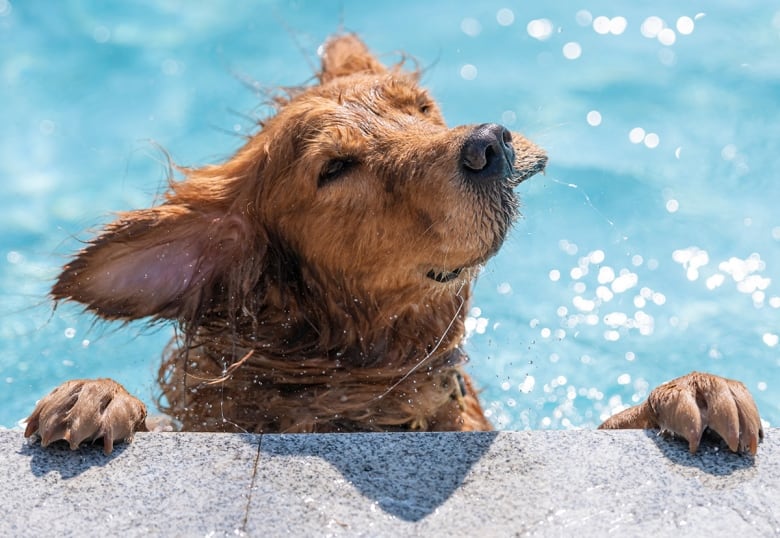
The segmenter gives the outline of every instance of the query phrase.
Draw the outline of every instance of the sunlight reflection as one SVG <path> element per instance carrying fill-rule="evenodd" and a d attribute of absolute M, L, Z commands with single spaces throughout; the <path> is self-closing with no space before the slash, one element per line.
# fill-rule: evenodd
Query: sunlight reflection
<path fill-rule="evenodd" d="M 611 18 L 604 16 L 597 16 L 593 21 L 593 28 L 596 33 L 603 35 L 609 34 L 618 35 L 622 34 L 627 27 L 627 21 L 625 17 L 619 16 Z"/>
<path fill-rule="evenodd" d="M 600 112 L 596 110 L 592 110 L 587 113 L 586 119 L 588 124 L 592 126 L 596 126 L 600 125 L 602 121 L 602 117 Z"/>
<path fill-rule="evenodd" d="M 514 23 L 515 18 L 514 14 L 512 10 L 508 8 L 502 8 L 497 11 L 496 18 L 497 22 L 502 26 L 509 26 Z"/>
<path fill-rule="evenodd" d="M 582 49 L 578 42 L 568 42 L 563 46 L 562 50 L 564 57 L 570 60 L 576 59 L 580 57 L 582 53 Z"/>
<path fill-rule="evenodd" d="M 693 31 L 695 26 L 694 22 L 692 18 L 685 16 L 683 16 L 677 19 L 676 26 L 677 30 L 680 34 L 685 35 L 690 35 Z"/>
<path fill-rule="evenodd" d="M 467 17 L 462 20 L 460 27 L 463 33 L 471 37 L 475 37 L 479 35 L 482 31 L 482 27 L 479 21 L 475 18 Z"/>
<path fill-rule="evenodd" d="M 532 37 L 539 40 L 546 40 L 552 35 L 553 29 L 553 23 L 548 19 L 533 19 L 527 25 L 527 33 Z"/>

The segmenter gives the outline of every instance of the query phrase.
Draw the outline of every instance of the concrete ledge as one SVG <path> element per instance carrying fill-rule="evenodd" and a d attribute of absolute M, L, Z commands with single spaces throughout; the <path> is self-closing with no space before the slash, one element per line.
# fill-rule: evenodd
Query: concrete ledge
<path fill-rule="evenodd" d="M 107 458 L 97 446 L 71 452 L 63 445 L 46 448 L 26 442 L 18 431 L 0 431 L 0 492 L 4 514 L 0 521 L 0 535 L 131 536 L 217 536 L 228 535 L 271 536 L 407 536 L 411 535 L 488 536 L 525 535 L 550 536 L 638 536 L 723 535 L 767 536 L 780 534 L 780 429 L 769 430 L 756 458 L 730 454 L 720 443 L 708 442 L 692 457 L 683 443 L 640 431 L 559 431 L 423 434 L 252 435 L 200 434 L 138 434 L 134 443 L 121 445 Z"/>

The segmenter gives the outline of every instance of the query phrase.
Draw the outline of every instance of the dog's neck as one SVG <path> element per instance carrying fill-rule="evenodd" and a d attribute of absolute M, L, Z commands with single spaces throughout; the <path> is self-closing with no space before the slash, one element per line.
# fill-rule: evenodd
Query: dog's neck
<path fill-rule="evenodd" d="M 279 249 L 280 254 L 271 260 L 251 293 L 247 294 L 228 289 L 217 295 L 223 298 L 194 319 L 181 322 L 182 332 L 189 344 L 214 348 L 214 352 L 230 364 L 240 359 L 249 351 L 274 359 L 302 360 L 319 359 L 339 360 L 353 367 L 380 366 L 401 368 L 449 352 L 459 344 L 465 333 L 464 325 L 470 294 L 470 284 L 465 284 L 459 288 L 447 286 L 439 290 L 414 287 L 378 291 L 366 289 L 358 283 L 317 272 Z M 227 342 L 224 336 L 227 331 L 233 335 Z M 232 350 L 217 348 L 228 343 Z"/>
<path fill-rule="evenodd" d="M 219 353 L 223 356 L 232 356 L 231 362 L 239 359 L 249 350 L 278 359 L 302 360 L 327 358 L 340 360 L 354 367 L 383 365 L 389 367 L 413 364 L 428 356 L 445 353 L 458 345 L 465 334 L 464 323 L 467 311 L 469 287 L 465 286 L 459 293 L 440 293 L 432 295 L 417 303 L 409 303 L 403 292 L 371 296 L 344 283 L 339 287 L 340 297 L 328 296 L 318 283 L 311 281 L 305 284 L 307 293 L 301 294 L 295 290 L 275 287 L 264 295 L 265 299 L 254 311 L 240 310 L 227 317 L 217 312 L 215 316 L 205 316 L 196 327 L 185 327 L 185 334 L 193 335 L 198 344 L 219 345 L 226 328 L 235 334 L 231 344 L 239 344 L 232 353 Z"/>
<path fill-rule="evenodd" d="M 189 429 L 230 429 L 254 431 L 334 431 L 430 429 L 458 429 L 462 427 L 463 374 L 460 368 L 467 358 L 458 347 L 463 337 L 469 287 L 465 285 L 459 294 L 436 293 L 426 301 L 409 305 L 407 297 L 385 297 L 358 295 L 359 290 L 344 283 L 340 286 L 342 301 L 323 293 L 334 286 L 314 281 L 295 282 L 293 286 L 307 285 L 305 295 L 279 285 L 264 295 L 262 306 L 253 312 L 237 312 L 230 318 L 206 316 L 189 339 L 188 344 L 170 353 L 160 372 L 160 385 L 170 405 L 162 407 Z M 470 429 L 489 428 L 484 418 Z M 225 340 L 225 330 L 233 331 L 235 337 Z M 477 409 L 477 399 L 472 395 L 467 398 Z M 220 401 L 219 410 L 212 406 L 213 401 Z"/>

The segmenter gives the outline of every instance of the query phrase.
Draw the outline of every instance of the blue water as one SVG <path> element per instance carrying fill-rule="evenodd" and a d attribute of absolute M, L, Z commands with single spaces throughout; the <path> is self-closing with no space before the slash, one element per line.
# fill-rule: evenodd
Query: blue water
<path fill-rule="evenodd" d="M 376 52 L 409 51 L 426 67 L 425 83 L 439 100 L 450 124 L 500 122 L 525 133 L 549 150 L 548 173 L 520 186 L 525 218 L 479 280 L 470 321 L 471 370 L 484 390 L 482 397 L 496 425 L 507 429 L 592 427 L 613 410 L 643 399 L 654 385 L 696 368 L 743 380 L 754 393 L 766 424 L 780 424 L 780 211 L 780 8 L 762 0 L 624 3 L 593 1 L 535 3 L 505 0 L 482 2 L 287 2 L 192 2 L 184 0 L 136 2 L 0 0 L 0 371 L 0 426 L 13 427 L 44 393 L 68 378 L 111 376 L 150 403 L 159 355 L 172 330 L 168 327 L 96 323 L 75 304 L 53 309 L 45 294 L 61 263 L 114 211 L 149 206 L 165 184 L 166 169 L 160 146 L 181 164 L 198 165 L 228 157 L 263 112 L 251 85 L 294 85 L 310 80 L 317 44 L 340 26 L 359 32 Z"/>

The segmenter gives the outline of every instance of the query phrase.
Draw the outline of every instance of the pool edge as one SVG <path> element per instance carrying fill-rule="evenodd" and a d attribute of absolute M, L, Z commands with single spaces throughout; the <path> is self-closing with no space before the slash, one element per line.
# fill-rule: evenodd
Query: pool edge
<path fill-rule="evenodd" d="M 190 433 L 139 434 L 132 443 L 119 445 L 113 455 L 105 456 L 97 445 L 72 452 L 62 445 L 45 449 L 24 439 L 19 431 L 0 431 L 0 489 L 7 517 L 0 519 L 1 535 L 54 533 L 84 536 L 120 532 L 126 535 L 342 535 L 347 536 L 513 534 L 602 536 L 611 532 L 668 536 L 692 533 L 770 535 L 780 533 L 780 448 L 780 429 L 770 429 L 755 458 L 727 453 L 722 445 L 706 444 L 698 454 L 690 456 L 683 443 L 643 431 L 538 431 L 471 433 L 272 435 L 245 435 Z"/>

